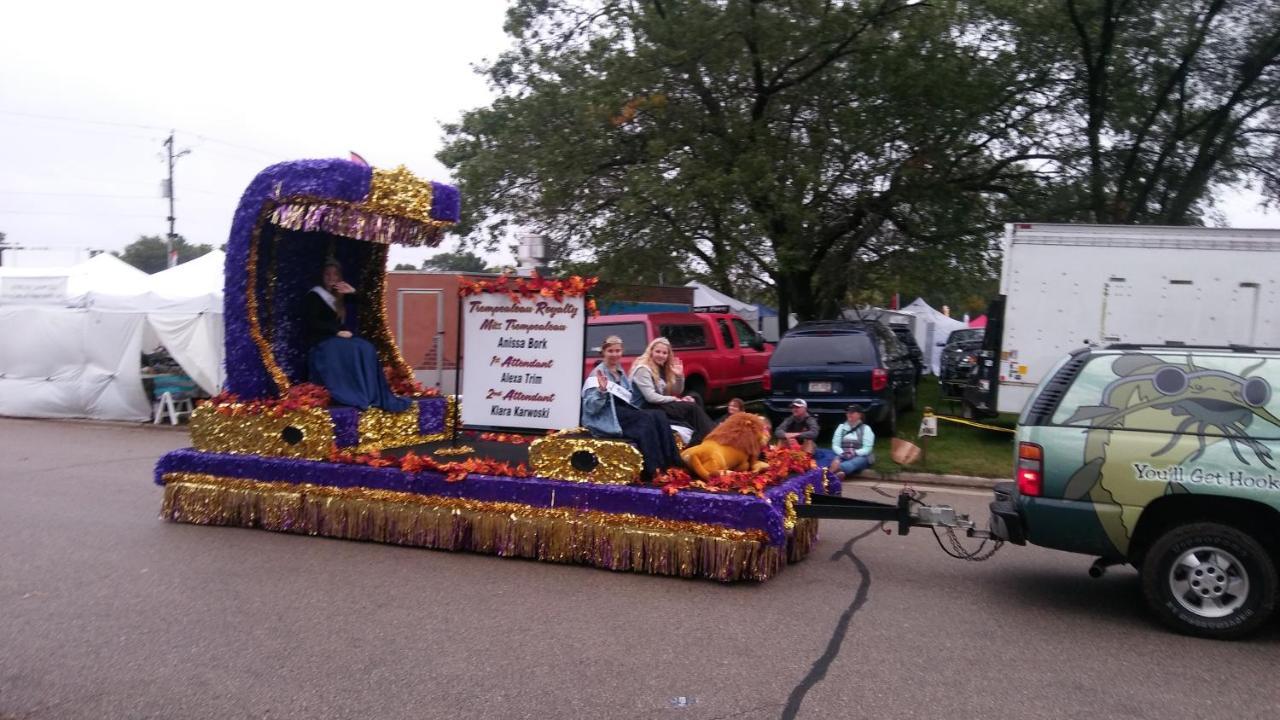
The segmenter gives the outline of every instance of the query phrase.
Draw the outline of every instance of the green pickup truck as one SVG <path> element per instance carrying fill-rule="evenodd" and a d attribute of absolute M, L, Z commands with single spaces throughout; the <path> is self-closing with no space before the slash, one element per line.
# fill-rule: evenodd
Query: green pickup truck
<path fill-rule="evenodd" d="M 1280 399 L 1273 390 L 1280 385 L 1280 350 L 1248 347 L 1200 347 L 1172 345 L 1116 345 L 1081 349 L 1061 360 L 1036 389 L 1020 418 L 1016 441 L 1015 482 L 999 485 L 991 506 L 993 535 L 1017 544 L 1027 543 L 1098 556 L 1090 574 L 1100 575 L 1108 565 L 1130 563 L 1139 571 L 1143 595 L 1154 613 L 1177 632 L 1220 639 L 1242 638 L 1265 624 L 1275 609 L 1280 548 Z"/>

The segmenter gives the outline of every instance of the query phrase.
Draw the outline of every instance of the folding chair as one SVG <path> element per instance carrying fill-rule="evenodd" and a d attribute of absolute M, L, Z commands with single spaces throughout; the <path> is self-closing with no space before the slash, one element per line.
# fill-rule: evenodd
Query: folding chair
<path fill-rule="evenodd" d="M 166 413 L 172 425 L 177 425 L 181 416 L 185 415 L 189 417 L 193 408 L 193 399 L 198 387 L 191 378 L 185 375 L 159 375 L 154 378 L 154 387 L 153 391 L 154 405 L 153 424 L 159 424 Z"/>

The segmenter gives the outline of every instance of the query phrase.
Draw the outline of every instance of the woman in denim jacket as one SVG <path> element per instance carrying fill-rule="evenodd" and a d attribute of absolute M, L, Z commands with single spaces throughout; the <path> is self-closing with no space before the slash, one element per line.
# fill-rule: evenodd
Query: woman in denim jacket
<path fill-rule="evenodd" d="M 623 344 L 618 336 L 607 337 L 602 346 L 603 361 L 594 368 L 584 383 L 582 394 L 582 422 L 595 436 L 621 436 L 635 443 L 643 457 L 643 478 L 650 479 L 656 473 L 668 467 L 679 465 L 680 459 L 666 415 L 658 410 L 643 410 L 636 406 L 641 402 L 620 362 L 623 352 Z"/>

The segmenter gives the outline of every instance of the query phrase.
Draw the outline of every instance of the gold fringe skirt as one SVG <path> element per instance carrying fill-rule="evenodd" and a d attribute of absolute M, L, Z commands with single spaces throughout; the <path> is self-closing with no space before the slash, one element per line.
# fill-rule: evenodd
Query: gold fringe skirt
<path fill-rule="evenodd" d="M 685 577 L 703 577 L 721 581 L 766 580 L 779 573 L 787 563 L 804 559 L 817 537 L 817 520 L 799 518 L 785 546 L 770 545 L 764 530 L 737 530 L 709 524 L 566 508 L 542 508 L 513 503 L 483 501 L 358 488 L 253 481 L 195 473 L 178 472 L 164 474 L 165 491 L 162 518 L 175 522 L 240 527 L 449 550 L 460 550 L 553 562 L 589 565 L 613 570 Z"/>

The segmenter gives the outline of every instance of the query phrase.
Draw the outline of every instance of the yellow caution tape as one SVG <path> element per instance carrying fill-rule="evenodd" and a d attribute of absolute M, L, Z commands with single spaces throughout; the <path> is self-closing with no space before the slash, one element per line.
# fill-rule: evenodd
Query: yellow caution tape
<path fill-rule="evenodd" d="M 965 419 L 952 417 L 941 415 L 936 415 L 936 419 L 945 421 L 979 428 L 989 430 L 1013 434 L 1017 432 L 1013 429 L 980 423 Z"/>

